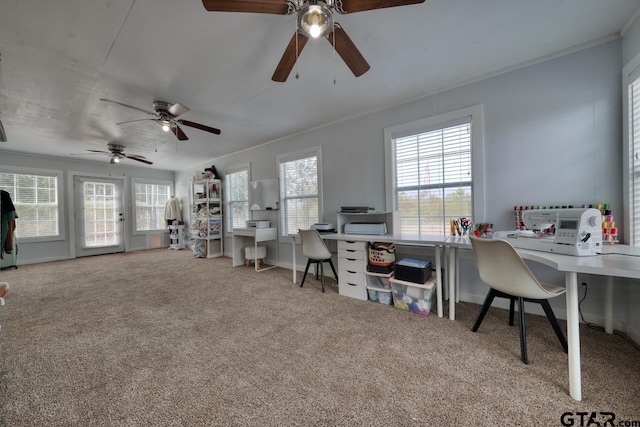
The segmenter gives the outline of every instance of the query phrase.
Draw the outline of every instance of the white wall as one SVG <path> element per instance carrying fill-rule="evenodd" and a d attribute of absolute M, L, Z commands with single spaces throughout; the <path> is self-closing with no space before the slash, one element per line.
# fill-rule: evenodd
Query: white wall
<path fill-rule="evenodd" d="M 615 216 L 622 219 L 621 134 L 621 92 L 622 40 L 608 43 L 436 94 L 408 103 L 351 119 L 250 150 L 216 159 L 177 174 L 177 179 L 185 182 L 194 172 L 214 163 L 221 175 L 230 165 L 251 162 L 252 180 L 277 177 L 277 155 L 314 146 L 322 146 L 324 205 L 323 221 L 334 222 L 341 205 L 366 205 L 385 210 L 384 128 L 479 104 L 484 106 L 486 221 L 495 223 L 495 229 L 511 229 L 513 225 L 513 205 L 580 205 L 584 203 L 610 203 Z M 463 300 L 480 302 L 488 289 L 479 282 L 475 268 L 468 253 L 461 263 L 462 276 L 461 291 Z M 602 323 L 602 283 L 597 277 L 580 278 L 589 284 L 589 296 L 582 306 L 587 320 Z M 631 286 L 616 286 L 615 327 L 640 330 L 638 322 L 628 325 Z M 280 265 L 290 267 L 290 242 L 280 242 Z M 547 270 L 539 272 L 551 281 L 563 284 L 563 276 Z M 559 316 L 564 317 L 564 298 L 558 298 L 553 305 Z M 226 247 L 229 253 L 231 241 L 227 240 Z"/>
<path fill-rule="evenodd" d="M 105 177 L 110 176 L 123 178 L 125 199 L 125 218 L 133 219 L 134 213 L 131 188 L 131 179 L 136 178 L 156 179 L 174 181 L 175 173 L 171 171 L 121 165 L 109 165 L 107 161 L 103 162 L 97 162 L 59 158 L 23 154 L 12 152 L 0 151 L 0 166 L 9 166 L 13 168 L 23 168 L 30 173 L 32 169 L 54 170 L 63 172 L 63 180 L 59 183 L 62 196 L 59 202 L 63 210 L 63 214 L 61 227 L 63 234 L 61 240 L 42 242 L 27 242 L 18 240 L 19 250 L 17 261 L 18 265 L 64 259 L 74 256 L 75 244 L 72 238 L 74 234 L 76 216 L 69 207 L 71 196 L 67 190 L 73 186 L 71 180 L 74 174 L 81 174 L 85 176 Z M 126 250 L 149 249 L 148 234 L 133 234 L 133 220 L 125 221 L 125 232 Z M 168 243 L 168 232 L 164 232 L 162 241 Z"/>

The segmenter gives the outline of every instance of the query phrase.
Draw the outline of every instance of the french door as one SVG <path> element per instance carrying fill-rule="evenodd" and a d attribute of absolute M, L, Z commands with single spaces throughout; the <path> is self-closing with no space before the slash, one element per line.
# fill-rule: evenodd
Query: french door
<path fill-rule="evenodd" d="M 76 257 L 106 254 L 120 252 L 124 252 L 124 221 L 123 184 L 122 179 L 99 178 L 74 176 L 74 194 L 76 218 Z"/>

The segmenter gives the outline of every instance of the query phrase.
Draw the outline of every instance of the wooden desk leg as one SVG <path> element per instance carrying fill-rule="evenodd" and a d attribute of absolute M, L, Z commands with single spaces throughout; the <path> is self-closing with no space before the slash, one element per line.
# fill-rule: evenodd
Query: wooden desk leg
<path fill-rule="evenodd" d="M 437 314 L 439 318 L 443 317 L 443 303 L 442 286 L 441 263 L 441 247 L 436 244 L 434 248 L 435 250 L 435 257 L 436 263 L 435 268 L 436 268 L 437 306 Z"/>
<path fill-rule="evenodd" d="M 456 276 L 455 272 L 456 266 L 456 262 L 458 255 L 458 248 L 452 247 L 450 248 L 449 259 L 448 277 L 449 281 L 449 316 L 450 320 L 455 320 L 455 313 L 456 295 L 455 291 L 456 285 Z"/>
<path fill-rule="evenodd" d="M 605 332 L 609 334 L 613 334 L 613 276 L 607 276 L 605 284 L 605 311 L 604 315 L 605 327 Z"/>
<path fill-rule="evenodd" d="M 578 401 L 582 401 L 581 392 L 581 375 L 580 352 L 579 321 L 577 276 L 577 272 L 565 272 L 566 292 L 567 316 L 568 361 L 569 373 L 569 389 L 571 397 Z"/>

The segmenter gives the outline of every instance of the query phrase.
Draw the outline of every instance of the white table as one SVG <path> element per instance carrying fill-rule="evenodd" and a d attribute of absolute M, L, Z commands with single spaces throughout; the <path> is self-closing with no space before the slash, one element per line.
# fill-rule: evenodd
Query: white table
<path fill-rule="evenodd" d="M 233 228 L 233 267 L 244 265 L 243 248 L 252 243 L 254 246 L 255 254 L 259 253 L 257 248 L 259 242 L 272 241 L 277 240 L 277 228 L 273 227 L 268 228 Z M 276 242 L 276 259 L 274 265 L 264 268 L 258 268 L 258 261 L 255 262 L 255 271 L 264 271 L 276 267 L 278 263 L 278 245 Z"/>
<path fill-rule="evenodd" d="M 605 321 L 605 328 L 609 333 L 613 333 L 613 277 L 640 279 L 640 249 L 630 247 L 626 245 L 605 245 L 602 250 L 604 254 L 593 256 L 573 256 L 516 248 L 522 258 L 543 264 L 565 273 L 566 298 L 567 310 L 567 329 L 570 394 L 575 400 L 582 401 L 581 386 L 580 347 L 579 326 L 579 314 L 578 307 L 579 301 L 577 277 L 578 273 L 606 276 Z M 454 250 L 457 259 L 457 251 L 461 248 L 471 249 L 470 240 L 465 237 L 450 237 L 445 244 Z M 450 273 L 449 278 L 450 292 L 454 292 L 456 287 L 456 280 Z M 450 301 L 455 299 L 450 294 Z M 450 266 L 455 262 L 450 260 Z"/>
<path fill-rule="evenodd" d="M 325 240 L 336 240 L 366 242 L 382 242 L 393 243 L 400 246 L 434 247 L 435 251 L 436 286 L 437 296 L 437 313 L 438 317 L 443 317 L 442 287 L 441 266 L 441 255 L 442 249 L 447 237 L 442 235 L 431 235 L 419 237 L 414 235 L 367 235 L 336 233 L 321 233 L 321 237 Z M 297 280 L 296 271 L 296 239 L 299 235 L 289 235 L 292 239 L 293 281 L 295 284 Z M 450 307 L 452 298 L 456 294 L 450 293 Z"/>

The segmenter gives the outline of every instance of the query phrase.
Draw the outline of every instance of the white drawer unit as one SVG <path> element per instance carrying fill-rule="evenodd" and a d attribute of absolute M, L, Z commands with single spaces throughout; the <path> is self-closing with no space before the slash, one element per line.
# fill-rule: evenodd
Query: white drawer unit
<path fill-rule="evenodd" d="M 366 264 L 366 243 L 353 241 L 338 241 L 338 256 L 339 294 L 367 301 L 366 280 L 365 274 Z"/>
<path fill-rule="evenodd" d="M 339 248 L 338 251 L 338 258 L 341 259 L 363 260 L 365 259 L 365 253 L 362 251 L 346 249 L 343 249 Z"/>

